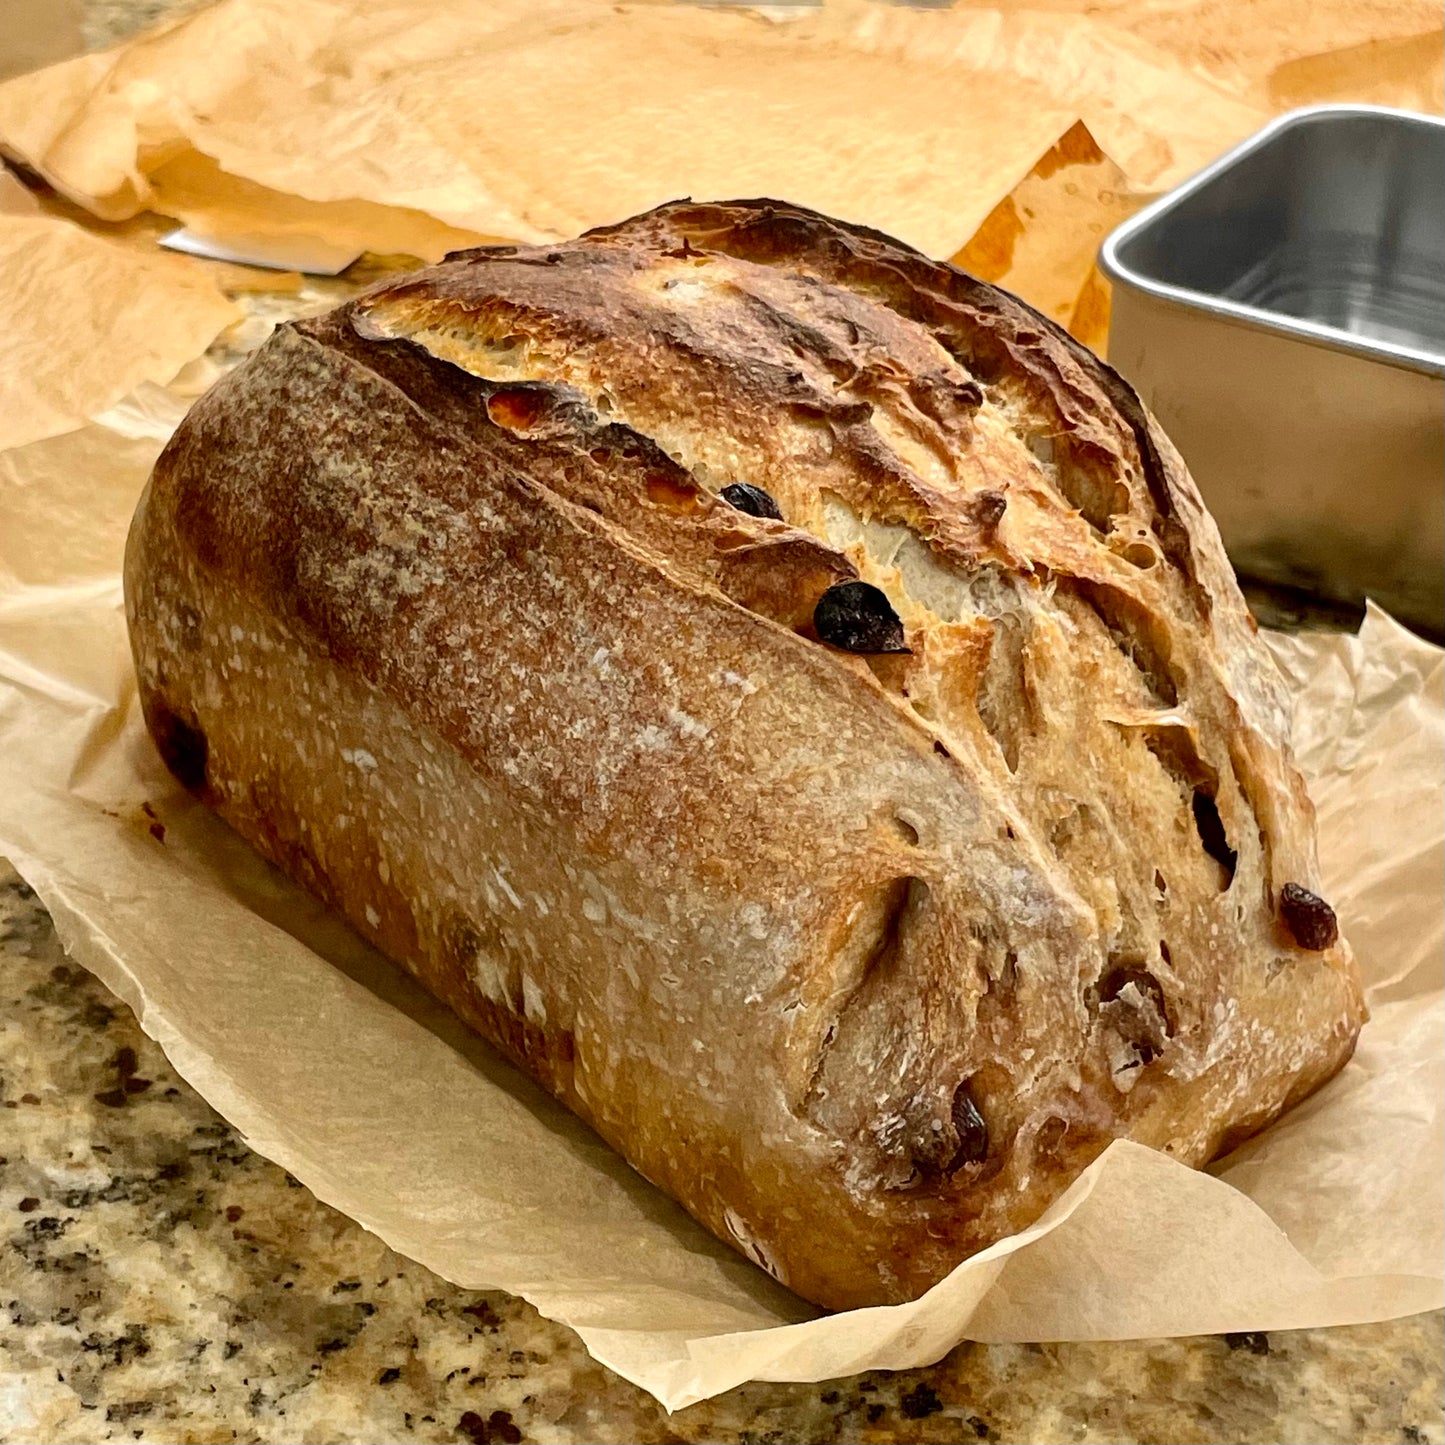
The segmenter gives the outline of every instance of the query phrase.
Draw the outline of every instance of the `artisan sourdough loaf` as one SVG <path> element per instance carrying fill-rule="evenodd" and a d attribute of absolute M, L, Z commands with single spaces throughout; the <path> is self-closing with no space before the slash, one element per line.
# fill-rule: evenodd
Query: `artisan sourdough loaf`
<path fill-rule="evenodd" d="M 801 1295 L 831 1308 L 906 1300 L 977 1250 L 1031 1222 L 1114 1137 L 1137 1139 L 1196 1167 L 1260 1128 L 1343 1066 L 1364 1015 L 1356 969 L 1319 890 L 1311 805 L 1289 755 L 1286 699 L 1192 482 L 1129 386 L 1057 327 L 1010 296 L 875 233 L 777 202 L 673 205 L 560 246 L 482 248 L 387 283 L 326 316 L 289 325 L 198 402 L 159 461 L 132 530 L 126 571 L 128 619 L 146 720 L 174 774 L 281 868 L 336 908 L 711 1229 Z"/>

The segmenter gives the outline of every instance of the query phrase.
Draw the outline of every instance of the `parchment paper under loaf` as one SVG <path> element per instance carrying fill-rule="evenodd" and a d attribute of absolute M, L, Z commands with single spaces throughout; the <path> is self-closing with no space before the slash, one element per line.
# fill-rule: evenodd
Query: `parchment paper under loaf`
<path fill-rule="evenodd" d="M 1035 1226 L 974 1258 L 913 1305 L 821 1317 L 707 1235 L 591 1135 L 177 789 L 157 759 L 137 715 L 121 609 L 120 564 L 125 527 L 149 466 L 185 403 L 154 387 L 93 426 L 0 454 L 0 846 L 50 907 L 66 947 L 129 1003 L 178 1068 L 262 1152 L 401 1251 L 465 1287 L 506 1287 L 577 1330 L 596 1356 L 676 1409 L 748 1379 L 811 1380 L 932 1361 L 960 1340 L 1096 1339 L 1310 1326 L 1393 1317 L 1441 1305 L 1445 1167 L 1441 894 L 1445 728 L 1442 655 L 1372 610 L 1361 637 L 1272 638 L 1297 694 L 1299 750 L 1319 807 L 1326 884 L 1374 986 L 1375 1015 L 1348 1070 L 1317 1096 L 1207 1175 L 1134 1145 L 1115 1144 Z M 164 824 L 164 841 L 152 837 L 146 802 Z"/>

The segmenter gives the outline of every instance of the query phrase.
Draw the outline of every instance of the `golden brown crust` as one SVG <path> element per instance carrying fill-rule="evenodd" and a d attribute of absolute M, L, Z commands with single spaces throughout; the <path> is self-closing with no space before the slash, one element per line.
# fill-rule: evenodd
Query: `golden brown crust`
<path fill-rule="evenodd" d="M 1286 883 L 1317 890 L 1311 808 L 1288 754 L 1283 699 L 1207 516 L 1178 458 L 1122 380 L 1021 302 L 875 234 L 775 202 L 670 206 L 563 246 L 470 251 L 281 333 L 198 404 L 160 461 L 132 533 L 126 592 L 145 715 L 176 773 L 289 872 L 336 906 L 713 1229 L 809 1299 L 840 1307 L 913 1297 L 966 1255 L 1031 1221 L 1114 1136 L 1130 1136 L 1198 1165 L 1320 1083 L 1349 1057 L 1363 1007 L 1348 947 L 1278 908 Z M 859 579 L 881 589 L 905 627 L 908 654 L 861 657 L 821 640 L 813 610 L 830 586 Z M 739 482 L 767 490 L 784 520 L 747 515 L 717 495 Z"/>

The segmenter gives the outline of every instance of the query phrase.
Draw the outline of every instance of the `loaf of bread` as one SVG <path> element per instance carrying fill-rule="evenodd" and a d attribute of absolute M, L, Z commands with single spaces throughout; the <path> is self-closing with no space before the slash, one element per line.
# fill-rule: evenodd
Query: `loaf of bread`
<path fill-rule="evenodd" d="M 333 906 L 714 1232 L 802 1296 L 835 1309 L 913 1298 L 968 1255 L 1031 1222 L 1114 1137 L 1129 1137 L 1198 1167 L 1269 1122 L 1344 1065 L 1365 1013 L 1355 965 L 1319 888 L 1311 806 L 1289 753 L 1286 700 L 1198 494 L 1169 443 L 1119 376 L 1019 300 L 876 233 L 781 203 L 675 204 L 560 246 L 481 248 L 387 283 L 325 316 L 288 325 L 198 402 L 160 459 L 130 533 L 127 611 L 145 719 L 174 775 L 288 874 Z"/>

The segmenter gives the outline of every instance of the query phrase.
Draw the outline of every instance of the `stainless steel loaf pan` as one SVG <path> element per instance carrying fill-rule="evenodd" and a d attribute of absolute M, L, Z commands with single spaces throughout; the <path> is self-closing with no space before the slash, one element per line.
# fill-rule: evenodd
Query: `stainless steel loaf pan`
<path fill-rule="evenodd" d="M 1136 388 L 1184 455 L 1241 575 L 1346 603 L 1369 597 L 1432 636 L 1445 632 L 1445 120 L 1375 107 L 1322 105 L 1285 115 L 1115 231 L 1104 245 L 1100 263 L 1114 287 L 1109 360 Z"/>

